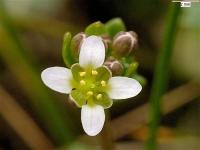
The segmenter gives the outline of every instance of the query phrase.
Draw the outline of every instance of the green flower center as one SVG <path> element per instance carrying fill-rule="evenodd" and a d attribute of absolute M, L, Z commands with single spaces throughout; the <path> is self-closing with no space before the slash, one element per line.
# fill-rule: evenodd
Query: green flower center
<path fill-rule="evenodd" d="M 93 69 L 90 67 L 84 69 L 78 64 L 74 64 L 71 69 L 72 71 L 73 78 L 72 83 L 73 89 L 71 93 L 71 96 L 74 100 L 76 104 L 80 107 L 83 105 L 87 104 L 91 106 L 97 104 L 97 105 L 101 105 L 105 108 L 107 108 L 111 106 L 112 105 L 112 101 L 108 96 L 106 92 L 108 91 L 109 87 L 107 83 L 111 75 L 110 71 L 105 67 L 104 66 L 94 69 Z"/>

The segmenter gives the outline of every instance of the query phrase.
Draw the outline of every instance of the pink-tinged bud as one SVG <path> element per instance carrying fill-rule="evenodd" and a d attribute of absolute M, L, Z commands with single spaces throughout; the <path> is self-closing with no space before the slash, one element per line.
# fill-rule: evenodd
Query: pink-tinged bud
<path fill-rule="evenodd" d="M 118 58 L 120 56 L 124 56 L 129 54 L 137 47 L 138 43 L 138 37 L 136 33 L 132 31 L 126 32 L 122 32 L 124 31 L 120 32 L 114 37 L 113 44 L 113 48 L 114 56 L 115 54 Z"/>
<path fill-rule="evenodd" d="M 113 58 L 109 58 L 105 61 L 104 65 L 108 67 L 111 71 L 113 76 L 122 75 L 123 71 L 124 73 L 124 68 L 122 64 L 117 60 Z"/>
<path fill-rule="evenodd" d="M 73 58 L 78 59 L 79 54 L 81 45 L 82 45 L 84 39 L 87 37 L 86 34 L 85 34 L 82 32 L 77 34 L 72 38 L 71 42 L 71 46 L 70 46 L 72 57 L 75 57 Z"/>
<path fill-rule="evenodd" d="M 111 38 L 108 36 L 110 35 L 104 34 L 102 35 L 101 36 L 101 37 L 103 41 L 106 51 L 108 50 L 111 44 Z"/>

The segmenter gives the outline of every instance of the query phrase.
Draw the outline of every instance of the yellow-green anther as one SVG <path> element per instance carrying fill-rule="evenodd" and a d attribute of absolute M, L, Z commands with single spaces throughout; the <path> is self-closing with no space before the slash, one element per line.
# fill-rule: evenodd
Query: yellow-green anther
<path fill-rule="evenodd" d="M 86 72 L 79 72 L 79 75 L 82 77 L 86 75 Z"/>
<path fill-rule="evenodd" d="M 98 100 L 102 98 L 102 94 L 98 94 L 96 97 Z"/>
<path fill-rule="evenodd" d="M 103 87 L 106 86 L 106 82 L 103 80 L 102 79 L 101 84 Z"/>
<path fill-rule="evenodd" d="M 83 80 L 81 80 L 80 83 L 81 85 L 85 85 L 87 83 Z"/>
<path fill-rule="evenodd" d="M 97 75 L 99 73 L 95 70 L 92 70 L 92 75 Z"/>
<path fill-rule="evenodd" d="M 88 96 L 92 96 L 93 94 L 93 92 L 92 91 L 88 91 L 87 94 Z"/>
<path fill-rule="evenodd" d="M 112 42 L 111 43 L 111 38 L 108 36 L 110 35 L 104 34 L 102 35 L 101 36 L 102 40 L 104 44 L 106 52 L 107 52 L 107 51 L 109 47 Z"/>

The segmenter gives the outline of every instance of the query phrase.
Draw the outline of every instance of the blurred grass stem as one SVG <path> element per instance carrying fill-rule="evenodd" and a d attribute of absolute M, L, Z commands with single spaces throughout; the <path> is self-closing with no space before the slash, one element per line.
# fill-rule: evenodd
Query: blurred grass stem
<path fill-rule="evenodd" d="M 0 109 L 0 114 L 22 139 L 26 143 L 29 148 L 34 149 L 50 150 L 53 149 L 53 145 L 47 137 L 43 132 L 37 125 L 33 120 L 20 106 L 0 85 L 0 104 L 1 102 Z"/>
<path fill-rule="evenodd" d="M 132 110 L 121 116 L 111 121 L 110 128 L 112 136 L 113 139 L 116 140 L 121 138 L 128 134 L 132 133 L 133 132 L 142 126 L 146 125 L 148 123 L 149 117 L 148 113 L 150 108 L 148 102 L 137 108 Z M 162 100 L 161 109 L 162 115 L 165 115 L 170 113 L 181 107 L 186 104 L 199 97 L 200 95 L 200 85 L 195 81 L 191 81 L 187 83 L 176 88 L 171 91 L 170 91 L 162 96 Z"/>
<path fill-rule="evenodd" d="M 18 33 L 16 29 L 13 25 L 9 17 L 4 9 L 2 1 L 0 1 L 0 21 L 2 29 L 1 33 L 0 46 L 0 56 L 11 72 L 20 86 L 29 98 L 32 107 L 39 117 L 39 118 L 42 123 L 47 129 L 49 133 L 55 140 L 58 145 L 62 144 L 66 144 L 66 142 L 70 142 L 73 138 L 72 121 L 73 120 L 69 121 L 69 116 L 66 111 L 64 106 L 58 103 L 49 93 L 46 87 L 42 83 L 40 78 L 40 74 L 37 69 L 37 66 L 33 62 L 31 56 L 27 55 L 28 51 L 24 48 L 19 37 L 18 38 Z M 14 84 L 16 83 L 11 83 Z"/>
<path fill-rule="evenodd" d="M 146 148 L 148 150 L 155 150 L 156 148 L 156 143 L 157 129 L 159 125 L 161 113 L 161 98 L 164 93 L 166 90 L 168 81 L 168 77 L 170 62 L 171 55 L 172 53 L 173 45 L 175 38 L 176 29 L 178 21 L 179 11 L 180 13 L 180 8 L 179 4 L 170 4 L 169 12 L 167 17 L 166 27 L 164 35 L 164 39 L 159 56 L 158 55 L 157 63 L 154 74 L 154 79 L 151 93 L 150 98 L 150 113 L 149 136 L 147 141 Z"/>

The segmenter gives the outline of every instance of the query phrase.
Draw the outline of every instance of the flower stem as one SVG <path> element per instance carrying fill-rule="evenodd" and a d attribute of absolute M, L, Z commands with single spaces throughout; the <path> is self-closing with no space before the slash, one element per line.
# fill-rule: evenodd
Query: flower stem
<path fill-rule="evenodd" d="M 170 4 L 171 6 L 169 10 L 167 21 L 166 29 L 165 31 L 163 45 L 162 45 L 160 53 L 158 57 L 157 64 L 155 69 L 154 78 L 152 89 L 150 97 L 150 117 L 149 132 L 149 136 L 147 140 L 146 147 L 147 150 L 155 150 L 156 148 L 156 141 L 157 129 L 159 125 L 161 112 L 160 108 L 161 102 L 161 98 L 165 91 L 167 87 L 168 79 L 169 68 L 170 64 L 170 60 L 172 52 L 175 35 L 175 33 L 178 21 L 178 17 L 180 12 L 180 6 L 177 4 Z"/>

